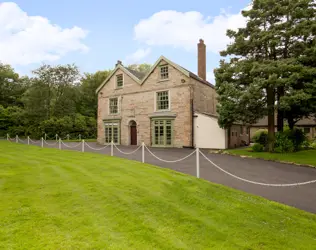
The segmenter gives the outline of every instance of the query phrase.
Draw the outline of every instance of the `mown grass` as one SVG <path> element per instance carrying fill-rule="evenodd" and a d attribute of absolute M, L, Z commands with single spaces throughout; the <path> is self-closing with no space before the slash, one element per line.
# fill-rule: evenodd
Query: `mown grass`
<path fill-rule="evenodd" d="M 270 160 L 286 162 L 299 164 L 308 165 L 316 167 L 316 150 L 305 150 L 292 153 L 280 153 L 258 152 L 253 152 L 251 148 L 243 148 L 241 149 L 235 149 L 227 150 L 230 154 L 237 155 L 251 156 L 251 157 L 264 159 L 266 160 Z"/>
<path fill-rule="evenodd" d="M 97 154 L 58 150 L 11 143 L 1 141 L 0 146 L 0 249 L 147 249 L 315 249 L 316 241 L 316 215 L 283 205 L 239 191 L 169 170 L 133 161 Z"/>

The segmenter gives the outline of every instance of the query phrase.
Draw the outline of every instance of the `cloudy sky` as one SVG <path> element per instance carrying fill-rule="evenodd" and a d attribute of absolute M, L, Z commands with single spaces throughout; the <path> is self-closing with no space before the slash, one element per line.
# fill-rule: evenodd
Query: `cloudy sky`
<path fill-rule="evenodd" d="M 199 38 L 203 38 L 207 46 L 207 62 L 208 80 L 213 81 L 213 69 L 217 67 L 220 59 L 219 51 L 225 48 L 229 41 L 225 34 L 228 28 L 233 29 L 244 26 L 245 21 L 239 12 L 248 6 L 250 0 L 225 0 L 217 1 L 201 0 L 179 1 L 163 0 L 157 1 L 123 0 L 119 1 L 97 0 L 82 1 L 68 0 L 20 0 L 12 2 L 0 2 L 0 62 L 11 64 L 20 74 L 27 74 L 43 62 L 53 64 L 75 63 L 80 67 L 81 71 L 86 72 L 113 68 L 117 60 L 122 60 L 124 64 L 141 63 L 154 63 L 161 54 L 193 72 L 197 72 L 196 45 Z"/>

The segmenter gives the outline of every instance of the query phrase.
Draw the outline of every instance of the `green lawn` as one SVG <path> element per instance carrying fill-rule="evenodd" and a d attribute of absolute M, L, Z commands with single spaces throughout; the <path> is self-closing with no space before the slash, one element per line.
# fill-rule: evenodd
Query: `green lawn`
<path fill-rule="evenodd" d="M 229 249 L 316 249 L 316 215 L 309 213 L 219 185 L 212 184 L 206 181 L 168 170 L 141 163 L 98 154 L 42 148 L 0 141 L 0 249 L 81 249 Z"/>
<path fill-rule="evenodd" d="M 291 153 L 279 153 L 257 152 L 252 152 L 251 148 L 243 148 L 241 149 L 237 149 L 227 150 L 230 154 L 237 155 L 251 156 L 251 157 L 264 159 L 268 160 L 272 160 L 285 162 L 301 164 L 310 165 L 316 167 L 316 150 L 307 150 Z"/>

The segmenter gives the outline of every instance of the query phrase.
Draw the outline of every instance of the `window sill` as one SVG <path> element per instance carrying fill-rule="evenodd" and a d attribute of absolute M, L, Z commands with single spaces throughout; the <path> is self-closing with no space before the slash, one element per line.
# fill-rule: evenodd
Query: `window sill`
<path fill-rule="evenodd" d="M 122 87 L 116 87 L 115 90 L 118 90 L 123 89 L 123 85 Z"/>
<path fill-rule="evenodd" d="M 171 79 L 167 78 L 169 79 L 160 79 L 157 81 L 158 83 L 161 82 L 169 81 Z"/>
<path fill-rule="evenodd" d="M 168 110 L 157 110 L 153 111 L 156 113 L 163 112 L 171 112 L 171 109 L 166 109 Z"/>

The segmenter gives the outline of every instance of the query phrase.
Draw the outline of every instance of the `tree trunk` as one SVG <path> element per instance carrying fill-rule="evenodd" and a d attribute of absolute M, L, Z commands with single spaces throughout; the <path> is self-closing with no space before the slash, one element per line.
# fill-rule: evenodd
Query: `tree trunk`
<path fill-rule="evenodd" d="M 294 128 L 295 123 L 293 118 L 290 114 L 287 119 L 290 130 L 293 130 Z"/>
<path fill-rule="evenodd" d="M 273 152 L 274 150 L 274 145 L 275 127 L 275 117 L 274 113 L 275 96 L 275 92 L 273 88 L 274 87 L 267 87 L 267 98 L 268 116 L 268 150 L 269 152 Z"/>
<path fill-rule="evenodd" d="M 278 108 L 277 115 L 277 131 L 279 132 L 281 131 L 282 133 L 284 126 L 284 112 L 282 111 Z M 285 96 L 284 95 L 284 87 L 278 87 L 277 90 L 277 96 L 278 106 L 280 105 L 280 101 L 281 97 Z"/>

